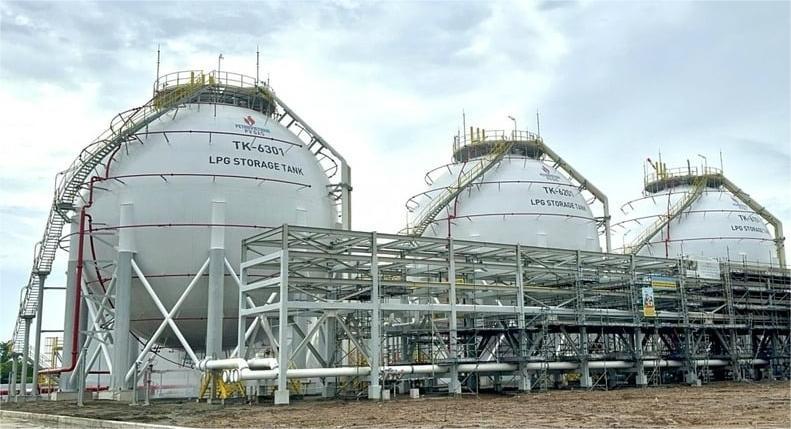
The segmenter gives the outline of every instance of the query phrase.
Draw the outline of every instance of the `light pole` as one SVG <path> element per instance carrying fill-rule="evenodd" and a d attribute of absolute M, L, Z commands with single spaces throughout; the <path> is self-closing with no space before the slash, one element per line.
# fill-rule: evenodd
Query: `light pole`
<path fill-rule="evenodd" d="M 220 71 L 221 69 L 221 62 L 224 58 L 222 53 L 220 53 L 218 57 L 218 63 L 217 72 L 218 76 L 217 77 L 219 82 Z"/>
<path fill-rule="evenodd" d="M 516 139 L 517 123 L 516 119 L 512 116 L 510 115 L 508 115 L 508 120 L 509 118 L 512 122 L 513 120 L 514 127 L 513 132 L 512 139 Z"/>

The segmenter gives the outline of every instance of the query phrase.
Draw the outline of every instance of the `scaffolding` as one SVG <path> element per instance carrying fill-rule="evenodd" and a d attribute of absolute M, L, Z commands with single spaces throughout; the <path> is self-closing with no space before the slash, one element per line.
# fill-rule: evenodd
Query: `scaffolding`
<path fill-rule="evenodd" d="M 379 399 L 382 389 L 419 388 L 458 394 L 486 389 L 527 391 L 536 386 L 544 389 L 572 385 L 589 388 L 681 382 L 693 384 L 719 379 L 789 378 L 791 281 L 789 270 L 771 267 L 721 264 L 719 276 L 702 276 L 685 260 L 545 248 L 283 225 L 244 240 L 240 272 L 239 357 L 246 358 L 274 348 L 281 370 L 232 372 L 231 378 L 274 387 L 276 403 L 288 403 L 288 379 L 318 376 L 326 396 L 337 395 L 339 386 Z M 305 349 L 322 368 L 295 368 L 289 365 L 292 357 Z M 314 321 L 310 332 L 289 333 L 299 319 Z"/>

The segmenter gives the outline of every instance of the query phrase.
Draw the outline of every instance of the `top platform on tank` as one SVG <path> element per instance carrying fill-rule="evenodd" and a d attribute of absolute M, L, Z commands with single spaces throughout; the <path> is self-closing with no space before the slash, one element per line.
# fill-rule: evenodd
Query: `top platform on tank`
<path fill-rule="evenodd" d="M 276 109 L 276 104 L 272 95 L 272 89 L 264 82 L 258 81 L 252 77 L 232 72 L 218 71 L 188 70 L 167 74 L 159 77 L 154 85 L 154 102 L 176 91 L 184 90 L 196 85 L 205 85 L 213 90 L 204 92 L 196 102 L 201 103 L 210 103 L 231 105 L 249 109 L 260 112 L 266 115 L 272 115 Z"/>
<path fill-rule="evenodd" d="M 654 193 L 675 187 L 686 185 L 693 186 L 697 180 L 705 177 L 706 181 L 706 187 L 713 188 L 718 188 L 722 186 L 723 182 L 722 169 L 711 167 L 693 167 L 689 166 L 671 169 L 665 169 L 660 172 L 651 172 L 646 174 L 644 178 L 644 188 L 646 192 Z"/>
<path fill-rule="evenodd" d="M 514 141 L 513 145 L 510 149 L 507 155 L 513 155 L 527 157 L 536 159 L 545 153 L 542 148 L 543 139 L 538 135 L 529 131 L 511 130 L 513 131 L 475 129 L 471 128 L 469 134 L 460 135 L 454 136 L 453 153 L 453 158 L 455 162 L 467 162 L 468 160 L 488 155 L 498 143 L 505 141 Z"/>

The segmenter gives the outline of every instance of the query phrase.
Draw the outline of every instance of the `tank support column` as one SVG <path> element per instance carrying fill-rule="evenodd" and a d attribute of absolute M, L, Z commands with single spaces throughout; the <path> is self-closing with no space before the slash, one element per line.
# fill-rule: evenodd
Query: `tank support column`
<path fill-rule="evenodd" d="M 225 202 L 221 201 L 212 201 L 209 264 L 208 300 L 207 313 L 206 356 L 215 359 L 220 359 L 222 351 L 223 305 L 224 290 L 225 260 L 224 242 L 225 236 L 225 221 Z M 209 403 L 216 397 L 215 384 L 213 381 L 210 385 Z"/>
<path fill-rule="evenodd" d="M 278 353 L 278 369 L 277 388 L 274 403 L 277 405 L 285 405 L 289 404 L 289 392 L 287 382 L 287 372 L 289 364 L 289 359 L 290 347 L 288 337 L 288 302 L 289 298 L 288 283 L 288 268 L 289 264 L 288 255 L 288 225 L 283 225 L 283 240 L 281 252 L 280 292 L 278 339 L 279 344 Z"/>
<path fill-rule="evenodd" d="M 132 229 L 126 227 L 133 224 L 133 204 L 125 203 L 120 205 L 119 239 L 117 265 L 116 269 L 115 298 L 114 304 L 115 308 L 113 334 L 113 369 L 111 390 L 115 399 L 127 400 L 124 393 L 132 387 L 130 383 L 126 381 L 126 374 L 131 366 L 133 360 L 130 356 L 130 313 L 132 296 L 131 292 L 132 282 L 132 261 L 135 250 L 134 238 Z M 87 359 L 88 355 L 82 358 Z"/>
<path fill-rule="evenodd" d="M 72 334 L 73 330 L 78 328 L 74 326 L 75 297 L 77 289 L 76 280 L 77 261 L 79 242 L 79 219 L 75 216 L 71 218 L 70 229 L 69 249 L 76 249 L 69 252 L 69 258 L 67 268 L 65 299 L 64 320 L 63 329 L 64 329 L 62 361 L 63 367 L 69 367 L 72 363 L 72 356 L 71 352 L 73 348 Z M 60 390 L 66 392 L 76 391 L 76 383 L 71 382 L 73 372 L 65 372 L 60 375 L 59 384 Z M 81 312 L 81 316 L 85 313 Z"/>
<path fill-rule="evenodd" d="M 381 398 L 380 359 L 381 361 L 381 300 L 379 295 L 380 283 L 378 266 L 377 233 L 373 231 L 372 235 L 371 254 L 371 264 L 370 273 L 372 281 L 371 298 L 373 305 L 370 330 L 371 330 L 371 335 L 369 347 L 371 372 L 369 378 L 368 399 L 377 400 Z"/>

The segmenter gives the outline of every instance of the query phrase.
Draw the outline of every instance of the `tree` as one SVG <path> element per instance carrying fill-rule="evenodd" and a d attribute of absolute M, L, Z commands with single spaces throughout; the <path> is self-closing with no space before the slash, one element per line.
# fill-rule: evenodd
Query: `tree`
<path fill-rule="evenodd" d="M 2 342 L 0 342 L 0 383 L 10 383 L 10 374 L 12 370 L 12 364 L 13 340 Z M 33 379 L 33 374 L 32 361 L 29 360 L 27 379 L 31 383 Z M 21 370 L 21 362 L 18 362 L 17 372 Z"/>

